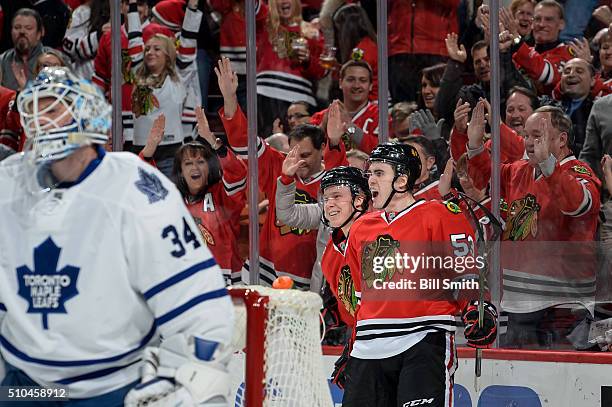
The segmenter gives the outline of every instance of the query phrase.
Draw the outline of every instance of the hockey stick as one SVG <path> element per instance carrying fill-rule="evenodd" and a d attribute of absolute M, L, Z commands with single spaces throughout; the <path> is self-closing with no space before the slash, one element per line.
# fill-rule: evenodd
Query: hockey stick
<path fill-rule="evenodd" d="M 501 236 L 502 228 L 502 224 L 484 205 L 463 193 L 459 192 L 457 194 L 460 200 L 464 202 L 468 210 L 471 220 L 475 223 L 475 227 L 477 234 L 478 253 L 483 253 L 483 262 L 482 267 L 479 267 L 478 279 L 479 287 L 478 316 L 478 324 L 479 328 L 483 328 L 484 318 L 484 298 L 486 279 L 489 269 L 489 261 L 488 263 L 489 251 L 485 248 L 487 247 L 483 227 L 472 208 L 470 201 L 483 211 L 493 226 L 493 233 L 488 240 L 490 242 L 496 241 Z M 478 379 L 481 375 L 482 371 L 482 348 L 476 348 L 474 388 L 478 389 Z"/>

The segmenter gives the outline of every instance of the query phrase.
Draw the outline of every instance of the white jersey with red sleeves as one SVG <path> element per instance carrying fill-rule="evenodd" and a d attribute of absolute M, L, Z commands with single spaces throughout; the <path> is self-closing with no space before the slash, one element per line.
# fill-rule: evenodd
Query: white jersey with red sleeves
<path fill-rule="evenodd" d="M 221 181 L 209 187 L 202 199 L 195 201 L 187 201 L 187 206 L 195 221 L 203 237 L 224 275 L 227 284 L 240 283 L 240 275 L 243 261 L 239 255 L 238 246 L 240 213 L 246 202 L 246 165 L 228 149 L 226 157 L 219 157 L 223 171 L 223 176 Z"/>
<path fill-rule="evenodd" d="M 282 174 L 282 165 L 285 155 L 269 146 L 264 140 L 258 138 L 258 154 L 259 188 L 264 191 L 269 201 L 269 207 L 265 222 L 260 232 L 260 276 L 263 284 L 271 285 L 277 276 L 284 275 L 290 276 L 294 281 L 297 288 L 304 289 L 309 288 L 313 265 L 316 259 L 316 243 L 317 233 L 313 230 L 306 230 L 288 226 L 280 222 L 276 216 L 276 198 L 277 178 Z M 230 144 L 239 157 L 247 159 L 247 120 L 239 107 L 231 119 L 225 117 L 224 110 L 220 109 L 220 115 L 227 133 Z M 313 175 L 307 180 L 303 180 L 296 176 L 296 204 L 317 203 L 321 179 L 324 174 L 324 170 Z M 338 150 L 326 148 L 324 152 L 325 168 L 329 169 L 342 165 L 347 165 L 344 148 L 341 144 Z M 248 281 L 248 263 L 246 263 L 243 280 Z"/>
<path fill-rule="evenodd" d="M 428 332 L 445 331 L 454 333 L 456 326 L 455 315 L 463 309 L 466 304 L 466 300 L 425 299 L 408 301 L 402 301 L 395 297 L 389 300 L 378 296 L 375 301 L 368 299 L 364 290 L 372 290 L 372 280 L 376 275 L 371 262 L 377 256 L 392 257 L 416 243 L 433 249 L 433 242 L 437 242 L 437 246 L 465 245 L 466 250 L 474 241 L 474 235 L 470 224 L 458 208 L 440 202 L 419 200 L 392 217 L 385 212 L 375 212 L 362 216 L 352 225 L 348 240 L 346 258 L 355 285 L 356 295 L 361 298 L 356 314 L 355 340 L 351 356 L 363 359 L 377 359 L 390 357 L 399 354 L 413 346 L 424 338 Z M 462 256 L 464 252 L 450 251 L 446 254 L 450 256 Z M 424 271 L 420 267 L 412 276 Z M 388 247 L 395 248 L 393 253 L 389 251 Z M 434 253 L 423 253 L 428 256 Z"/>

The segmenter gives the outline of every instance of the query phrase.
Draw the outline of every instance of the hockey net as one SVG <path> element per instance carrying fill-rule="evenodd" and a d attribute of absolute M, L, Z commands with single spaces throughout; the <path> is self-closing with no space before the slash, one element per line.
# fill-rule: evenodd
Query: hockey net
<path fill-rule="evenodd" d="M 238 353 L 237 364 L 244 364 L 233 370 L 244 370 L 244 383 L 240 374 L 234 376 L 236 393 L 235 406 L 258 407 L 262 406 L 303 407 L 331 406 L 332 403 L 326 375 L 323 371 L 319 312 L 322 307 L 322 300 L 316 293 L 293 290 L 281 290 L 258 286 L 250 286 L 230 289 L 236 311 L 236 331 L 233 344 Z"/>

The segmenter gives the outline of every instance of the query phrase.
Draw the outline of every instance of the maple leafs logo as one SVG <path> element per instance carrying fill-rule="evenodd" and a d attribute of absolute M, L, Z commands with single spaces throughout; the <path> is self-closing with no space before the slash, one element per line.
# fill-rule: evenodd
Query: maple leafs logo
<path fill-rule="evenodd" d="M 29 303 L 27 313 L 41 313 L 43 328 L 48 330 L 48 313 L 67 313 L 64 303 L 78 294 L 76 284 L 80 268 L 68 265 L 57 271 L 58 262 L 61 250 L 50 237 L 34 249 L 34 272 L 25 265 L 16 268 L 19 287 L 18 294 Z"/>
<path fill-rule="evenodd" d="M 140 179 L 134 183 L 140 192 L 146 195 L 150 204 L 163 200 L 168 195 L 168 191 L 162 184 L 161 180 L 157 176 L 152 173 L 148 173 L 139 167 L 138 170 Z"/>

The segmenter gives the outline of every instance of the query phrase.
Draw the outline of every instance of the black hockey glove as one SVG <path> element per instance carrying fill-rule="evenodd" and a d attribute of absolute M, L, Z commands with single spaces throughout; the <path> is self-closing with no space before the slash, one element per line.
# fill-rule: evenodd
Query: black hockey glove
<path fill-rule="evenodd" d="M 351 342 L 350 340 L 346 342 L 344 347 L 343 352 L 339 359 L 335 363 L 334 371 L 333 371 L 331 379 L 333 383 L 337 385 L 339 388 L 343 389 L 346 381 L 345 370 L 349 357 L 351 349 Z"/>
<path fill-rule="evenodd" d="M 465 325 L 465 329 L 464 334 L 467 340 L 467 345 L 474 348 L 487 348 L 495 341 L 497 333 L 497 324 L 498 314 L 495 306 L 487 301 L 484 301 L 483 327 L 479 329 L 478 322 L 478 300 L 472 300 L 463 311 L 462 320 Z"/>

